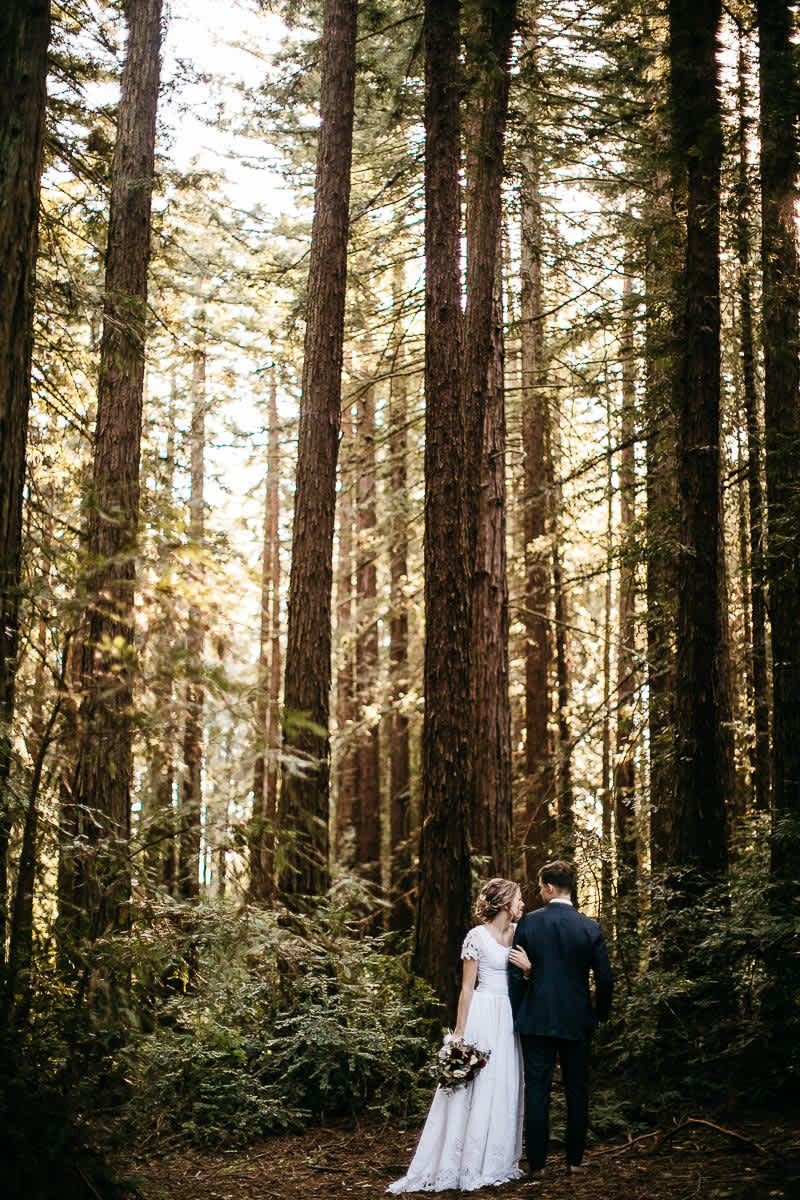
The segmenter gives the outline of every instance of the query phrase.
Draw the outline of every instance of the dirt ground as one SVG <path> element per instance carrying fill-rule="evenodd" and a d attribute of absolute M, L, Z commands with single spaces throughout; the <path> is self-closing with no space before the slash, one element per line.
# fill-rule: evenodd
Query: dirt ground
<path fill-rule="evenodd" d="M 800 1112 L 778 1116 L 762 1113 L 730 1118 L 696 1115 L 665 1122 L 661 1128 L 626 1143 L 594 1145 L 587 1156 L 585 1174 L 569 1178 L 555 1153 L 550 1157 L 545 1178 L 539 1183 L 516 1182 L 468 1193 L 477 1200 L 490 1196 L 505 1200 L 681 1200 L 800 1200 Z M 174 1147 L 142 1147 L 136 1157 L 121 1165 L 146 1200 L 338 1200 L 346 1195 L 370 1200 L 382 1196 L 389 1182 L 403 1175 L 415 1143 L 416 1131 L 398 1129 L 383 1121 L 364 1121 L 311 1129 L 300 1135 L 274 1137 L 246 1150 L 206 1152 Z"/>

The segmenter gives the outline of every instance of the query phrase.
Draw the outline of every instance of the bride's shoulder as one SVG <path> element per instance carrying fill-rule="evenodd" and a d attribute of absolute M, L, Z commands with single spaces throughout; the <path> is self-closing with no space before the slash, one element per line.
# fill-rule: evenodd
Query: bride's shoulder
<path fill-rule="evenodd" d="M 478 958 L 480 954 L 480 949 L 484 927 L 481 925 L 475 925 L 467 934 L 463 942 L 461 958 Z"/>

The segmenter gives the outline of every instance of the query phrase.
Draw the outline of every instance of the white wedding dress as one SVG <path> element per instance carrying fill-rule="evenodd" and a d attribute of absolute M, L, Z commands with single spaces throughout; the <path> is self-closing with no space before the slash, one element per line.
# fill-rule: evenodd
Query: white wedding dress
<path fill-rule="evenodd" d="M 502 946 L 484 924 L 469 931 L 462 948 L 462 958 L 478 960 L 478 975 L 465 1026 L 464 1040 L 492 1053 L 487 1063 L 470 1084 L 451 1092 L 438 1087 L 407 1174 L 386 1189 L 391 1193 L 455 1189 L 470 1190 L 504 1183 L 524 1175 L 517 1165 L 522 1151 L 523 1084 L 521 1054 L 515 1032 L 508 992 L 507 971 L 509 948 Z"/>

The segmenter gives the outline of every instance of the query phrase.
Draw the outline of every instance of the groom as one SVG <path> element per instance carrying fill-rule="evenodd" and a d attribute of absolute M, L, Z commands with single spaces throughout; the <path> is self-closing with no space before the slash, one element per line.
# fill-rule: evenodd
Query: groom
<path fill-rule="evenodd" d="M 571 898 L 575 888 L 575 873 L 569 864 L 558 860 L 540 868 L 539 886 L 544 906 L 525 915 L 516 927 L 513 946 L 524 951 L 531 969 L 514 964 L 515 957 L 525 963 L 525 956 L 511 953 L 509 989 L 516 1030 L 520 1036 L 524 1066 L 525 1102 L 525 1144 L 530 1173 L 536 1178 L 543 1174 L 548 1147 L 550 1090 L 557 1056 L 560 1062 L 567 1107 L 566 1158 L 568 1173 L 579 1173 L 584 1152 L 588 1122 L 588 1085 L 591 1035 L 597 1023 L 609 1016 L 613 979 L 603 935 L 599 925 L 574 909 Z M 593 1009 L 589 984 L 590 971 L 595 979 L 595 1004 Z"/>

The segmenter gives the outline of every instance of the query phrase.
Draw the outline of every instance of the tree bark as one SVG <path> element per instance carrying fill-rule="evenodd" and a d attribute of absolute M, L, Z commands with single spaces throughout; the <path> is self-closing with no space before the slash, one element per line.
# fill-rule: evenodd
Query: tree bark
<path fill-rule="evenodd" d="M 344 421 L 345 425 L 339 459 L 339 477 L 336 606 L 338 657 L 336 681 L 336 857 L 340 864 L 350 868 L 356 860 L 358 807 L 356 786 L 357 766 L 354 732 L 356 717 L 356 681 L 354 599 L 354 576 L 355 478 L 352 460 L 356 443 L 356 421 L 352 406 Z"/>
<path fill-rule="evenodd" d="M 793 41 L 793 10 L 785 0 L 759 0 L 757 7 L 760 50 L 761 146 L 761 191 L 765 409 L 765 450 L 768 536 L 765 557 L 772 645 L 773 719 L 773 869 L 778 881 L 789 887 L 796 878 L 798 837 L 796 829 L 783 829 L 784 818 L 800 816 L 800 533 L 800 336 L 799 331 L 800 287 L 795 210 L 798 168 L 796 48 Z"/>
<path fill-rule="evenodd" d="M 636 917 L 633 901 L 636 889 L 638 860 L 635 803 L 635 768 L 633 738 L 633 717 L 637 678 L 637 662 L 635 640 L 635 550 L 634 546 L 635 496 L 636 489 L 634 431 L 636 397 L 631 275 L 628 269 L 623 282 L 623 327 L 620 345 L 622 364 L 622 410 L 620 428 L 619 494 L 620 498 L 620 568 L 618 604 L 619 646 L 617 658 L 617 702 L 616 747 L 613 783 L 617 859 L 618 935 L 635 933 Z"/>
<path fill-rule="evenodd" d="M 550 681 L 553 638 L 550 618 L 550 560 L 548 542 L 548 483 L 551 473 L 547 459 L 549 440 L 549 417 L 544 356 L 544 326 L 542 288 L 542 223 L 538 150 L 534 141 L 523 152 L 521 194 L 521 279 L 522 429 L 524 460 L 525 616 L 525 749 L 526 797 L 525 859 L 527 880 L 533 880 L 553 839 L 554 765 L 549 723 L 551 714 Z M 535 55 L 534 30 L 526 53 Z M 531 122 L 535 132 L 535 111 Z"/>
<path fill-rule="evenodd" d="M 487 858 L 491 875 L 508 872 L 511 825 L 511 765 L 508 678 L 508 592 L 505 541 L 505 415 L 500 236 L 501 192 L 509 82 L 508 65 L 516 12 L 515 0 L 491 4 L 470 0 L 465 6 L 465 34 L 468 81 L 473 85 L 467 104 L 467 259 L 464 364 L 470 550 L 473 567 L 471 606 L 471 763 L 473 771 L 470 817 L 473 852 Z"/>
<path fill-rule="evenodd" d="M 674 603 L 678 588 L 677 556 L 679 539 L 677 501 L 676 425 L 669 379 L 676 350 L 669 314 L 671 291 L 670 268 L 678 253 L 679 229 L 665 172 L 656 171 L 652 185 L 653 199 L 648 209 L 645 276 L 645 444 L 646 466 L 645 523 L 647 673 L 650 804 L 650 855 L 653 872 L 662 872 L 672 860 L 675 796 L 674 742 L 676 617 Z M 656 127 L 657 145 L 662 136 Z"/>
<path fill-rule="evenodd" d="M 86 850 L 76 858 L 76 899 L 93 937 L 126 921 L 130 884 L 128 857 L 132 763 L 132 689 L 136 668 L 133 620 L 147 293 L 157 103 L 160 71 L 161 0 L 129 0 L 125 7 L 129 33 L 121 89 L 112 177 L 92 487 L 88 508 L 88 636 L 83 646 L 82 682 L 83 696 L 79 717 L 79 748 L 75 791 Z"/>
<path fill-rule="evenodd" d="M 753 190 L 750 185 L 747 156 L 748 119 L 747 70 L 740 30 L 738 116 L 738 173 L 736 201 L 736 243 L 739 271 L 738 284 L 743 396 L 747 442 L 747 479 L 749 540 L 745 547 L 749 561 L 750 605 L 752 640 L 748 648 L 752 694 L 754 737 L 752 756 L 752 781 L 754 806 L 760 811 L 768 811 L 770 794 L 770 702 L 768 667 L 764 562 L 764 502 L 762 480 L 763 441 L 757 393 L 751 280 L 752 276 L 749 221 L 754 208 Z"/>
<path fill-rule="evenodd" d="M 425 605 L 426 619 L 420 856 L 414 968 L 431 983 L 448 1012 L 454 1014 L 459 988 L 460 945 L 468 925 L 470 901 L 468 825 L 471 776 L 469 760 L 471 731 L 467 716 L 470 704 L 470 594 L 473 562 L 468 543 L 465 427 L 462 380 L 459 257 L 460 209 L 459 0 L 426 0 L 424 23 L 425 61 L 425 200 L 426 204 L 425 363 L 426 419 L 425 470 Z"/>
<path fill-rule="evenodd" d="M 503 327 L 501 280 L 497 270 L 493 364 L 487 380 L 487 402 L 484 427 L 479 514 L 472 605 L 472 673 L 473 765 L 475 780 L 470 832 L 473 853 L 487 860 L 485 870 L 490 876 L 507 876 L 511 870 L 512 789 L 508 645 L 509 624 L 506 549 L 505 417 Z"/>
<path fill-rule="evenodd" d="M 178 893 L 185 899 L 197 897 L 200 887 L 200 860 L 203 806 L 203 712 L 205 700 L 203 681 L 204 621 L 199 603 L 195 597 L 190 601 L 186 639 L 186 680 L 184 706 L 183 763 L 180 790 L 178 856 Z M 207 408 L 206 385 L 206 360 L 203 329 L 199 327 L 194 351 L 191 390 L 192 404 L 190 438 L 190 461 L 189 542 L 193 551 L 194 568 L 190 586 L 197 591 L 201 591 L 204 572 L 205 417 Z"/>
<path fill-rule="evenodd" d="M 356 0 L 325 0 L 322 43 L 321 118 L 318 147 L 315 212 L 312 230 L 290 584 L 284 698 L 284 747 L 295 762 L 295 770 L 283 769 L 278 813 L 279 847 L 278 875 L 281 891 L 290 896 L 324 893 L 328 882 L 329 760 L 329 697 L 331 673 L 331 600 L 336 471 L 341 414 L 341 382 L 354 95 Z"/>
<path fill-rule="evenodd" d="M 369 715 L 368 709 L 375 704 L 378 666 L 377 573 L 375 534 L 377 523 L 376 496 L 375 409 L 374 385 L 368 384 L 360 388 L 357 405 L 357 506 L 356 513 L 357 547 L 356 579 L 357 613 L 356 667 L 358 732 L 356 754 L 357 768 L 356 791 L 358 806 L 357 837 L 357 862 L 361 871 L 376 883 L 380 881 L 381 828 L 380 819 L 380 741 L 378 719 Z"/>
<path fill-rule="evenodd" d="M 50 0 L 7 0 L 0 17 L 0 289 L 0 964 L 5 960 L 6 924 L 8 909 L 7 861 L 13 814 L 9 788 L 12 755 L 11 726 L 13 720 L 18 643 L 18 619 L 23 496 L 31 386 L 35 266 L 37 247 L 48 44 L 50 37 Z"/>
<path fill-rule="evenodd" d="M 674 832 L 675 863 L 694 866 L 699 877 L 717 875 L 727 862 L 725 801 L 729 774 L 725 751 L 722 665 L 724 646 L 721 612 L 720 423 L 719 195 L 722 140 L 716 57 L 720 10 L 718 0 L 669 0 L 674 191 L 686 201 L 686 252 L 681 293 L 676 312 L 676 340 L 680 350 L 674 381 L 678 429 L 678 475 L 681 504 L 680 586 L 678 596 L 676 702 L 676 818 Z"/>
<path fill-rule="evenodd" d="M 263 534 L 260 621 L 260 646 L 255 704 L 255 728 L 256 752 L 254 764 L 253 823 L 250 845 L 250 890 L 253 900 L 263 902 L 268 899 L 272 891 L 274 830 L 277 772 L 276 720 L 280 680 L 280 625 L 279 618 L 280 588 L 279 525 L 280 501 L 280 459 L 277 405 L 277 373 L 273 365 L 269 385 L 268 445 Z"/>
<path fill-rule="evenodd" d="M 391 867 L 390 871 L 392 906 L 389 926 L 395 930 L 409 930 L 413 922 L 413 908 L 409 894 L 412 886 L 411 871 L 411 817 L 409 720 L 402 708 L 402 700 L 408 689 L 408 649 L 409 635 L 408 604 L 405 592 L 408 576 L 408 533 L 409 509 L 407 489 L 407 452 L 408 392 L 405 370 L 405 358 L 400 321 L 403 292 L 402 268 L 396 268 L 393 278 L 393 297 L 395 308 L 395 327 L 389 400 L 389 454 L 391 554 L 390 558 L 391 604 L 389 661 L 390 669 L 391 710 L 389 720 L 389 798 Z"/>

